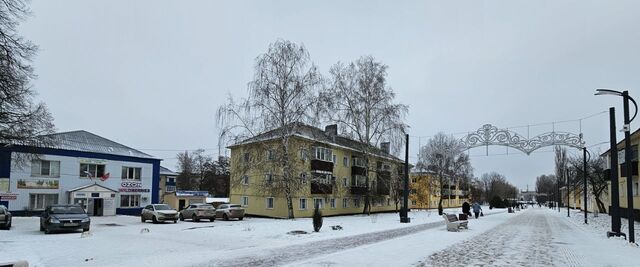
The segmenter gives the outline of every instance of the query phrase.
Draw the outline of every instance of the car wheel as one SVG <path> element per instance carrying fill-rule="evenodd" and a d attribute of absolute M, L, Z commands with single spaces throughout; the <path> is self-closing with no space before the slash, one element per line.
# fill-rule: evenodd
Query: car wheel
<path fill-rule="evenodd" d="M 227 214 L 225 214 L 224 213 L 223 218 L 226 222 L 227 220 L 228 222 L 229 218 Z"/>
<path fill-rule="evenodd" d="M 83 228 L 83 232 L 89 232 L 90 231 L 90 227 L 86 227 L 88 228 Z"/>
<path fill-rule="evenodd" d="M 184 221 L 184 218 L 182 214 L 179 215 L 179 220 L 182 221 Z"/>
<path fill-rule="evenodd" d="M 240 222 L 242 219 L 243 221 L 243 217 L 239 217 Z"/>
<path fill-rule="evenodd" d="M 152 222 L 155 224 L 159 223 L 158 222 L 157 217 L 154 215 L 152 218 Z"/>
<path fill-rule="evenodd" d="M 215 218 L 210 218 L 210 222 L 214 222 L 215 220 Z"/>
<path fill-rule="evenodd" d="M 45 234 L 51 234 L 51 230 L 49 228 L 45 228 L 44 231 Z"/>
<path fill-rule="evenodd" d="M 192 221 L 195 222 L 199 222 L 199 218 L 194 214 L 193 216 L 192 214 Z"/>

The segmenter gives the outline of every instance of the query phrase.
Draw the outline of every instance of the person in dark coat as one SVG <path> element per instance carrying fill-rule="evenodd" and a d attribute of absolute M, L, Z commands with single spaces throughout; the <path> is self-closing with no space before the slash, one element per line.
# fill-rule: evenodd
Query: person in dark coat
<path fill-rule="evenodd" d="M 462 209 L 463 213 L 469 216 L 472 216 L 471 211 L 470 213 L 471 208 L 470 204 L 468 202 L 464 202 L 462 205 Z"/>

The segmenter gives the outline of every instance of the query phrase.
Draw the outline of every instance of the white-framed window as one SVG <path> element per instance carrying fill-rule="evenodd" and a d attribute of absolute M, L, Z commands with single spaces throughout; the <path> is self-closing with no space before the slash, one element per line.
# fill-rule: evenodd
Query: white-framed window
<path fill-rule="evenodd" d="M 639 183 L 638 182 L 634 182 L 633 185 L 633 194 L 634 196 L 638 196 Z"/>
<path fill-rule="evenodd" d="M 314 147 L 314 157 L 315 159 L 324 161 L 331 162 L 332 160 L 332 153 L 331 149 L 327 148 L 319 147 Z"/>
<path fill-rule="evenodd" d="M 275 152 L 272 150 L 267 150 L 267 159 L 270 160 L 274 160 L 275 158 Z"/>
<path fill-rule="evenodd" d="M 333 154 L 335 155 L 332 155 L 332 162 L 335 164 L 337 164 L 337 155 Z"/>
<path fill-rule="evenodd" d="M 273 174 L 269 173 L 265 174 L 265 180 L 267 184 L 272 184 L 273 182 Z"/>
<path fill-rule="evenodd" d="M 342 201 L 342 207 L 344 208 L 348 208 L 349 206 L 349 199 L 347 198 L 343 198 Z"/>
<path fill-rule="evenodd" d="M 343 166 L 348 167 L 349 165 L 349 158 L 345 156 L 344 158 L 343 156 Z"/>
<path fill-rule="evenodd" d="M 250 154 L 249 152 L 245 152 L 243 155 L 243 159 L 245 163 L 249 163 L 250 161 Z"/>
<path fill-rule="evenodd" d="M 248 196 L 242 196 L 241 199 L 241 205 L 244 207 L 248 207 L 249 203 L 249 200 Z"/>
<path fill-rule="evenodd" d="M 352 178 L 352 182 L 351 186 L 358 187 L 366 187 L 366 176 L 360 175 L 353 175 Z"/>
<path fill-rule="evenodd" d="M 356 157 L 354 158 L 353 159 L 353 166 L 364 167 L 365 165 L 364 160 L 365 159 Z"/>
<path fill-rule="evenodd" d="M 120 207 L 124 208 L 128 208 L 139 207 L 140 205 L 140 195 L 120 195 Z"/>
<path fill-rule="evenodd" d="M 359 208 L 360 206 L 360 200 L 359 198 L 355 198 L 353 199 L 354 207 Z"/>
<path fill-rule="evenodd" d="M 418 178 L 414 177 L 411 179 L 411 183 L 417 183 L 417 179 Z"/>
<path fill-rule="evenodd" d="M 80 177 L 89 177 L 93 178 L 102 177 L 104 174 L 105 169 L 105 165 L 101 164 L 91 164 L 81 163 L 80 166 Z"/>
<path fill-rule="evenodd" d="M 273 209 L 274 207 L 274 199 L 273 197 L 270 197 L 266 198 L 266 208 L 269 209 Z"/>
<path fill-rule="evenodd" d="M 176 178 L 174 177 L 168 177 L 167 180 L 168 183 L 174 183 L 176 182 Z"/>
<path fill-rule="evenodd" d="M 166 186 L 166 192 L 175 192 L 176 190 L 176 186 Z"/>
<path fill-rule="evenodd" d="M 321 198 L 314 198 L 314 210 L 317 205 L 319 209 L 323 209 L 323 199 Z"/>
<path fill-rule="evenodd" d="M 331 198 L 330 201 L 330 207 L 333 209 L 337 208 L 336 207 L 336 202 L 335 198 Z"/>
<path fill-rule="evenodd" d="M 29 207 L 30 210 L 44 210 L 47 206 L 51 205 L 58 204 L 58 194 L 30 194 L 30 198 Z"/>
<path fill-rule="evenodd" d="M 307 200 L 306 198 L 303 198 L 299 199 L 299 209 L 302 210 L 306 210 L 307 208 Z"/>
<path fill-rule="evenodd" d="M 122 176 L 121 176 L 123 180 L 138 180 L 138 182 L 141 178 L 141 172 L 142 168 L 136 167 L 122 167 Z"/>
<path fill-rule="evenodd" d="M 304 184 L 308 183 L 307 182 L 307 174 L 303 172 L 303 173 L 300 174 L 301 183 Z"/>
<path fill-rule="evenodd" d="M 31 165 L 31 176 L 48 177 L 60 177 L 60 161 L 40 160 L 32 160 Z"/>
<path fill-rule="evenodd" d="M 249 176 L 247 175 L 243 175 L 242 178 L 242 184 L 244 185 L 248 185 L 249 183 Z"/>
<path fill-rule="evenodd" d="M 315 172 L 313 173 L 312 173 L 314 181 L 320 183 L 327 184 L 331 182 L 333 176 L 329 173 L 319 173 Z"/>
<path fill-rule="evenodd" d="M 300 149 L 300 156 L 301 160 L 306 161 L 308 158 L 308 150 L 306 149 Z"/>
<path fill-rule="evenodd" d="M 412 200 L 411 203 L 413 205 L 417 205 L 417 201 L 416 200 Z"/>
<path fill-rule="evenodd" d="M 348 178 L 343 178 L 343 187 L 348 187 Z"/>

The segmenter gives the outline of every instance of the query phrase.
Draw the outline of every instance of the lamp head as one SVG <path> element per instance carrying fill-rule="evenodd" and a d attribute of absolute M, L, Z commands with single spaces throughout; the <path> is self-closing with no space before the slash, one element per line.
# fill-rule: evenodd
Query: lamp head
<path fill-rule="evenodd" d="M 621 96 L 623 95 L 622 92 L 610 89 L 604 88 L 597 88 L 596 91 L 595 95 L 612 95 Z"/>

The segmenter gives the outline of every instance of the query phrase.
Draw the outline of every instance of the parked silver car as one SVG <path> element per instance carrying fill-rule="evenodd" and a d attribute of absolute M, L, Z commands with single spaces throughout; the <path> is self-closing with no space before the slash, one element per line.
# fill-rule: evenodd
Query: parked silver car
<path fill-rule="evenodd" d="M 245 212 L 241 205 L 235 204 L 220 204 L 216 210 L 216 217 L 219 218 L 223 218 L 224 220 L 228 220 L 232 218 L 238 218 L 239 220 L 243 220 L 244 214 Z"/>
<path fill-rule="evenodd" d="M 0 205 L 0 229 L 4 229 L 2 228 L 9 230 L 11 227 L 12 220 L 12 216 L 7 207 L 3 205 Z"/>
<path fill-rule="evenodd" d="M 172 221 L 176 224 L 179 216 L 178 212 L 166 204 L 152 204 L 146 206 L 141 213 L 141 221 L 144 222 L 151 219 L 153 223 L 157 223 L 161 221 Z"/>
<path fill-rule="evenodd" d="M 186 219 L 190 219 L 195 222 L 199 222 L 201 218 L 202 219 L 207 219 L 213 222 L 216 216 L 215 211 L 217 210 L 210 204 L 198 204 L 191 204 L 180 212 L 179 218 L 182 222 Z"/>

